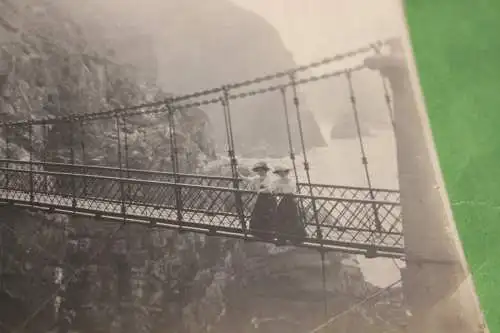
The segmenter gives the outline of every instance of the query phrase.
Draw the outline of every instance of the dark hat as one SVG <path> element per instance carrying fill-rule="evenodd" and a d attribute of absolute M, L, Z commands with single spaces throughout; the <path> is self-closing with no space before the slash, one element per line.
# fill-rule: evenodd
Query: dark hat
<path fill-rule="evenodd" d="M 252 171 L 263 170 L 269 171 L 268 170 L 270 169 L 267 164 L 266 162 L 259 162 L 257 163 L 253 166 Z"/>
<path fill-rule="evenodd" d="M 283 166 L 277 166 L 276 168 L 275 166 L 273 173 L 288 173 L 290 170 L 290 168 Z"/>

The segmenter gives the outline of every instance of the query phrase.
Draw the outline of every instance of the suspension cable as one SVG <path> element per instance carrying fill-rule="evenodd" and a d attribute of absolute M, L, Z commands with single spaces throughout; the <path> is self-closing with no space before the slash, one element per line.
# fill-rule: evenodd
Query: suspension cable
<path fill-rule="evenodd" d="M 70 164 L 73 165 L 75 164 L 75 160 L 74 141 L 74 124 L 75 123 L 71 122 L 69 124 L 69 148 L 70 160 Z"/>
<path fill-rule="evenodd" d="M 286 87 L 284 85 L 280 90 L 282 97 L 283 105 L 283 109 L 285 118 L 290 157 L 292 163 L 295 176 L 297 192 L 300 194 L 300 186 L 298 177 L 298 173 L 296 165 L 295 156 L 293 145 L 289 115 L 288 111 L 288 107 L 286 91 Z M 327 313 L 326 288 L 326 280 L 324 256 L 324 252 L 320 251 L 322 267 L 322 271 L 323 293 L 325 298 L 324 304 L 325 316 Z M 305 213 L 305 209 L 302 200 L 299 200 L 299 204 L 301 211 Z"/>
<path fill-rule="evenodd" d="M 122 118 L 123 125 L 124 139 L 124 154 L 125 154 L 124 158 L 126 173 L 126 177 L 130 179 L 129 162 L 129 150 L 128 135 L 128 131 L 126 118 L 125 114 Z"/>
<path fill-rule="evenodd" d="M 10 144 L 9 135 L 9 127 L 8 125 L 4 125 L 4 133 L 3 133 L 5 137 L 4 136 L 5 148 L 5 152 L 6 159 L 10 159 L 10 155 L 9 142 Z"/>
<path fill-rule="evenodd" d="M 229 159 L 231 159 L 231 152 L 232 148 L 231 147 L 231 143 L 229 131 L 228 129 L 229 127 L 227 115 L 226 106 L 226 101 L 224 97 L 221 97 L 220 99 L 223 109 L 224 120 L 226 132 L 226 138 L 227 150 Z"/>
<path fill-rule="evenodd" d="M 87 160 L 86 156 L 85 137 L 86 133 L 84 127 L 84 122 L 82 119 L 79 124 L 80 132 L 80 139 L 81 159 L 81 163 L 82 165 L 86 165 L 86 160 Z M 87 178 L 83 178 L 82 183 L 83 181 L 83 186 L 82 193 L 85 198 L 87 195 Z M 87 173 L 87 170 L 84 166 L 84 172 Z"/>
<path fill-rule="evenodd" d="M 129 151 L 128 136 L 128 132 L 126 119 L 126 115 L 123 115 L 122 120 L 123 124 L 124 146 L 124 160 L 126 173 L 126 177 L 130 179 L 129 162 Z M 127 201 L 130 202 L 132 201 L 130 190 L 130 184 L 131 183 L 127 182 L 125 192 Z"/>
<path fill-rule="evenodd" d="M 182 232 L 182 225 L 183 217 L 182 210 L 183 206 L 181 188 L 176 184 L 180 183 L 178 154 L 176 126 L 175 125 L 175 110 L 170 101 L 167 105 L 168 113 L 169 130 L 170 148 L 170 152 L 171 158 L 172 168 L 174 175 L 174 182 L 175 200 L 177 215 L 177 220 L 179 224 L 179 231 Z"/>
<path fill-rule="evenodd" d="M 80 121 L 80 126 L 79 124 L 80 130 L 80 134 L 81 138 L 80 140 L 81 156 L 82 164 L 85 164 L 86 158 L 85 136 L 86 134 L 84 127 L 84 122 L 82 121 Z"/>
<path fill-rule="evenodd" d="M 74 123 L 72 120 L 69 125 L 69 137 L 70 135 L 69 142 L 70 162 L 73 167 L 75 163 L 75 159 L 74 142 L 75 142 L 74 137 L 75 131 L 74 127 Z M 75 177 L 71 177 L 72 202 L 72 205 L 75 210 L 76 208 L 77 203 L 76 200 L 76 186 Z"/>
<path fill-rule="evenodd" d="M 302 121 L 300 113 L 300 104 L 297 91 L 295 73 L 290 73 L 290 78 L 293 94 L 293 102 L 295 107 L 300 138 L 304 162 L 304 168 L 305 170 L 310 193 L 315 224 L 316 224 L 316 236 L 320 242 L 320 246 L 319 251 L 321 259 L 322 282 L 324 312 L 325 318 L 328 314 L 328 306 L 326 288 L 326 276 L 325 253 L 323 246 L 323 235 L 320 227 L 315 199 L 314 199 L 312 183 L 311 184 L 310 170 L 305 143 Z"/>
<path fill-rule="evenodd" d="M 123 175 L 122 159 L 121 146 L 121 137 L 120 120 L 118 116 L 116 116 L 115 119 L 117 135 L 117 161 L 119 168 L 119 175 L 121 179 Z"/>
<path fill-rule="evenodd" d="M 116 116 L 115 118 L 117 135 L 117 156 L 119 167 L 119 176 L 121 180 L 123 177 L 122 153 L 121 140 L 121 130 L 120 117 Z M 124 186 L 123 181 L 120 180 L 121 203 L 121 211 L 125 220 L 126 213 L 125 198 Z"/>
<path fill-rule="evenodd" d="M 386 79 L 382 76 L 381 77 L 381 81 L 383 86 L 385 103 L 386 103 L 389 119 L 393 128 L 394 131 L 395 128 L 395 124 L 394 113 L 391 99 L 387 85 Z M 372 48 L 377 55 L 381 55 L 381 50 L 380 48 L 384 45 L 372 45 Z"/>
<path fill-rule="evenodd" d="M 30 185 L 30 200 L 33 205 L 34 199 L 34 185 L 33 164 L 33 125 L 30 121 L 28 124 L 29 130 L 29 159 Z"/>
<path fill-rule="evenodd" d="M 1 241 L 0 248 L 0 291 L 3 291 L 5 288 L 5 282 L 4 277 L 6 269 L 6 258 L 4 249 L 5 245 L 4 230 L 3 224 L 0 228 L 0 243 Z M 8 131 L 9 127 L 5 125 L 3 133 L 5 137 L 4 142 L 5 143 L 4 154 L 8 160 L 10 156 L 9 147 L 9 135 Z M 9 187 L 9 183 L 8 172 L 5 172 L 5 176 L 6 188 L 7 190 Z M 7 161 L 6 168 L 9 168 Z"/>
<path fill-rule="evenodd" d="M 396 125 L 395 119 L 394 116 L 394 112 L 391 98 L 387 84 L 387 80 L 382 75 L 380 76 L 381 80 L 384 94 L 384 98 L 389 120 L 391 124 L 393 135 L 395 135 Z M 381 55 L 381 47 L 384 45 L 373 45 L 372 47 L 375 52 L 377 55 Z M 393 259 L 393 263 L 397 266 L 397 265 Z"/>
<path fill-rule="evenodd" d="M 41 158 L 42 162 L 47 162 L 47 157 L 49 149 L 48 150 L 49 138 L 49 130 L 48 127 L 50 126 L 43 122 L 42 127 L 42 145 L 41 150 L 42 150 L 41 154 Z M 49 184 L 47 177 L 43 177 L 42 184 L 44 191 L 48 191 L 48 182 Z"/>
<path fill-rule="evenodd" d="M 302 121 L 300 113 L 300 104 L 297 92 L 295 74 L 291 72 L 290 77 L 293 93 L 293 102 L 295 107 L 300 138 L 304 163 L 304 168 L 306 173 L 307 181 L 309 187 L 310 197 L 314 198 L 312 184 L 310 174 L 310 168 L 308 160 L 307 153 L 303 131 Z M 323 238 L 322 232 L 319 223 L 316 206 L 315 200 L 312 198 L 312 205 L 315 223 L 316 223 L 316 236 L 320 241 L 322 248 L 323 246 L 321 241 Z"/>
<path fill-rule="evenodd" d="M 286 92 L 286 88 L 285 87 L 281 87 L 280 91 L 282 96 L 283 105 L 283 109 L 285 117 L 286 124 L 287 136 L 289 148 L 289 155 L 292 162 L 296 183 L 297 190 L 300 194 L 300 188 L 297 169 L 296 165 L 295 156 L 292 139 L 290 124 L 289 118 L 288 107 Z"/>
<path fill-rule="evenodd" d="M 237 161 L 235 153 L 234 137 L 232 125 L 231 112 L 229 100 L 229 92 L 227 86 L 223 86 L 223 95 L 221 101 L 223 108 L 226 129 L 226 133 L 228 145 L 228 156 L 230 160 L 231 170 L 233 181 L 233 187 L 236 191 L 234 193 L 235 196 L 237 213 L 240 221 L 240 223 L 244 232 L 245 238 L 247 237 L 247 228 L 245 219 L 244 215 L 242 195 L 240 191 L 238 191 L 240 186 L 239 185 L 241 180 L 239 176 L 238 167 Z"/>
<path fill-rule="evenodd" d="M 236 162 L 235 153 L 234 138 L 232 124 L 230 108 L 229 97 L 229 93 L 228 89 L 225 85 L 223 88 L 223 93 L 226 109 L 227 116 L 228 130 L 229 135 L 228 137 L 230 141 L 231 152 L 232 156 L 232 161 L 231 159 L 232 166 L 236 166 L 237 160 Z M 237 171 L 235 175 L 236 177 L 237 175 Z"/>
<path fill-rule="evenodd" d="M 327 57 L 321 60 L 312 62 L 308 64 L 299 66 L 294 68 L 243 81 L 231 83 L 225 87 L 232 88 L 240 88 L 285 77 L 291 73 L 305 72 L 310 69 L 319 67 L 361 54 L 369 52 L 374 46 L 386 44 L 390 39 L 380 40 L 347 52 Z M 135 111 L 145 108 L 150 108 L 154 109 L 163 107 L 168 101 L 163 100 L 159 101 L 126 107 L 116 108 L 111 110 L 101 111 L 85 114 L 85 117 L 97 117 L 105 115 L 107 119 L 112 118 L 121 113 Z M 172 102 L 179 102 L 213 94 L 220 93 L 222 89 L 218 87 L 196 92 L 181 96 L 177 96 L 170 101 Z M 83 115 L 70 115 L 72 116 L 57 117 L 66 119 L 73 118 L 80 119 Z M 48 121 L 53 120 L 47 117 L 44 119 Z M 12 124 L 19 124 L 20 122 L 9 123 Z M 5 122 L 0 122 L 1 126 Z M 214 103 L 218 102 L 216 98 Z"/>
<path fill-rule="evenodd" d="M 42 152 L 41 156 L 42 162 L 47 162 L 48 145 L 49 137 L 48 125 L 45 123 L 43 123 L 42 126 L 42 133 L 43 141 L 42 143 L 43 147 L 41 148 Z"/>
<path fill-rule="evenodd" d="M 7 125 L 6 124 L 4 128 L 5 140 L 5 155 L 7 160 L 10 160 L 10 130 L 9 132 L 10 127 Z M 5 174 L 6 187 L 8 190 L 9 186 L 9 174 L 7 171 Z M 9 168 L 9 164 L 11 163 L 7 162 L 5 167 L 8 168 Z"/>
<path fill-rule="evenodd" d="M 384 91 L 384 97 L 387 108 L 389 119 L 391 123 L 393 130 L 395 130 L 395 125 L 396 127 L 394 116 L 394 112 L 392 104 L 392 102 L 387 85 L 387 83 L 383 76 L 381 79 Z"/>
<path fill-rule="evenodd" d="M 362 135 L 359 116 L 359 113 L 352 80 L 352 74 L 350 71 L 346 71 L 346 76 L 348 83 L 348 87 L 350 96 L 350 100 L 352 108 L 358 140 L 362 157 L 362 163 L 364 168 L 364 172 L 371 200 L 375 200 L 375 196 L 372 185 L 368 164 L 367 154 L 366 154 L 364 141 Z M 377 231 L 381 233 L 381 221 L 380 221 L 377 207 L 375 203 L 372 203 L 372 208 L 374 212 L 375 222 Z"/>

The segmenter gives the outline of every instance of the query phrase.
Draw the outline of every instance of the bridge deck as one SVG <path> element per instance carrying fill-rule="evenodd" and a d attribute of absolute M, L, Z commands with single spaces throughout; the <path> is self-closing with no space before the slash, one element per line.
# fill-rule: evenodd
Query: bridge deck
<path fill-rule="evenodd" d="M 26 207 L 32 207 L 57 212 L 96 216 L 102 219 L 120 222 L 133 223 L 204 233 L 209 235 L 258 240 L 243 229 L 243 224 L 248 222 L 257 194 L 250 191 L 221 187 L 176 183 L 162 181 L 101 176 L 94 174 L 83 174 L 7 168 L 0 168 L 0 202 Z M 387 257 L 401 257 L 403 252 L 402 228 L 400 218 L 400 208 L 398 202 L 341 198 L 330 196 L 309 196 L 301 194 L 294 196 L 306 213 L 304 219 L 308 236 L 300 246 Z M 319 228 L 323 236 L 320 240 L 316 235 Z M 316 208 L 316 215 L 312 209 L 314 200 Z M 241 202 L 239 211 L 236 202 Z"/>

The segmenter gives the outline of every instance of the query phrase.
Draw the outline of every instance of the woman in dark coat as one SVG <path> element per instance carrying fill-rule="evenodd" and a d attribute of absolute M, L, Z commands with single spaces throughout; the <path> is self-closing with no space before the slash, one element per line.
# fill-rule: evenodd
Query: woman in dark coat
<path fill-rule="evenodd" d="M 250 219 L 249 227 L 252 234 L 257 237 L 266 240 L 272 240 L 274 237 L 274 217 L 276 209 L 276 198 L 271 194 L 270 187 L 272 182 L 271 181 L 268 174 L 269 168 L 265 162 L 258 162 L 251 170 L 258 175 L 246 179 L 250 184 L 250 189 L 259 193 Z"/>
<path fill-rule="evenodd" d="M 294 182 L 288 177 L 289 175 L 290 169 L 285 167 L 276 167 L 274 173 L 279 177 L 273 182 L 272 189 L 273 194 L 282 194 L 279 199 L 278 197 L 279 203 L 277 207 L 275 217 L 276 231 L 278 235 L 278 241 L 281 242 L 290 241 L 294 244 L 300 244 L 306 236 L 305 227 L 302 220 L 302 215 L 293 194 L 296 189 Z"/>

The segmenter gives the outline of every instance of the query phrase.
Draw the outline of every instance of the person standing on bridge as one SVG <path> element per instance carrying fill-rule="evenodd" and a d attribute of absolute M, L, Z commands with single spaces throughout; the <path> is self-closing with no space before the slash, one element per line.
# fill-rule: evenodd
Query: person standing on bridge
<path fill-rule="evenodd" d="M 271 187 L 273 194 L 278 194 L 281 198 L 277 207 L 274 219 L 279 243 L 290 241 L 294 244 L 300 244 L 306 236 L 305 228 L 302 221 L 300 211 L 293 195 L 296 189 L 296 185 L 294 181 L 289 178 L 290 169 L 286 167 L 280 166 L 275 168 L 274 172 L 278 177 L 273 183 Z"/>
<path fill-rule="evenodd" d="M 274 237 L 274 217 L 276 209 L 276 200 L 271 191 L 271 185 L 272 183 L 268 173 L 270 169 L 266 162 L 257 162 L 251 170 L 257 174 L 251 177 L 241 177 L 249 183 L 250 190 L 258 192 L 257 199 L 250 220 L 249 228 L 253 235 L 259 238 L 267 240 L 272 240 Z"/>

